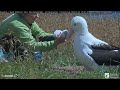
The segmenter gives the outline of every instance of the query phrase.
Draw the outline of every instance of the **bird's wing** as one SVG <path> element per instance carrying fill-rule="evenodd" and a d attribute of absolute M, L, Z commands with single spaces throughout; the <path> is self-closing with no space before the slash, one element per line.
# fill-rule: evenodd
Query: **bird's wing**
<path fill-rule="evenodd" d="M 91 50 L 94 52 L 90 55 L 93 59 L 94 57 L 95 62 L 100 65 L 104 65 L 102 64 L 107 65 L 116 65 L 120 64 L 120 52 L 117 50 L 99 50 L 93 49 L 95 50 Z M 118 64 L 118 62 L 119 62 L 119 63 Z"/>
<path fill-rule="evenodd" d="M 90 55 L 89 57 L 89 54 L 92 54 L 92 50 L 89 48 L 88 44 L 84 43 L 82 44 L 84 45 L 82 50 L 81 50 L 80 54 L 83 54 L 81 55 L 82 57 L 83 62 L 82 60 L 83 65 L 85 65 L 85 67 L 86 67 L 90 70 L 95 70 L 99 68 L 99 66 Z"/>
<path fill-rule="evenodd" d="M 92 39 L 91 43 L 92 41 L 91 46 L 92 49 L 105 50 L 116 50 L 120 49 L 120 48 L 109 44 L 106 42 L 96 38 L 97 37 L 92 36 L 91 35 Z"/>
<path fill-rule="evenodd" d="M 94 60 L 91 56 L 90 57 L 86 51 L 83 51 L 83 55 L 84 59 L 83 57 L 84 61 L 84 65 L 90 70 L 95 70 L 99 69 L 99 66 Z"/>
<path fill-rule="evenodd" d="M 100 50 L 116 50 L 120 49 L 120 48 L 112 45 L 103 44 L 100 44 L 96 45 L 91 45 L 92 50 L 93 49 Z"/>

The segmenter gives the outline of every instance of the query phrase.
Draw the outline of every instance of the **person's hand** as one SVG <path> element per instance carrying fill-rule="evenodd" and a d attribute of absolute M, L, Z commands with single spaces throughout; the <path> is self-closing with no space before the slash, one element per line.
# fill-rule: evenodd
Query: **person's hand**
<path fill-rule="evenodd" d="M 69 42 L 70 39 L 74 32 L 72 29 L 70 29 L 66 37 L 65 41 L 68 42 Z"/>
<path fill-rule="evenodd" d="M 61 43 L 65 42 L 65 40 L 66 38 L 62 36 L 61 35 L 60 33 L 58 37 L 57 35 L 55 42 L 56 40 L 57 45 Z"/>

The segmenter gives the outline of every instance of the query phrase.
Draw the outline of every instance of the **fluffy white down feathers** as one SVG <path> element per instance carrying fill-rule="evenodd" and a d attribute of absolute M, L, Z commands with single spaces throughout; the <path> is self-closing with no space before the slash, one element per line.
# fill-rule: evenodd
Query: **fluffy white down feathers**
<path fill-rule="evenodd" d="M 75 31 L 75 36 L 73 46 L 75 56 L 80 60 L 81 64 L 82 64 L 86 67 L 91 70 L 95 70 L 99 68 L 99 66 L 90 55 L 91 54 L 93 53 L 92 49 L 90 48 L 92 44 L 93 45 L 99 46 L 102 45 L 107 45 L 109 44 L 103 41 L 98 39 L 91 34 L 88 30 L 88 26 L 86 21 L 83 17 L 79 16 L 75 16 L 71 21 L 71 26 L 74 33 Z"/>

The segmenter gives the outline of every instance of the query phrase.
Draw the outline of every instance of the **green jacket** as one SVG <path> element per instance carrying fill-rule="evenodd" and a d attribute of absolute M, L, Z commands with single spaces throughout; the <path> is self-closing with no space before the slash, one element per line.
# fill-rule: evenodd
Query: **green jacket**
<path fill-rule="evenodd" d="M 51 41 L 37 42 L 33 36 L 39 35 L 41 36 L 52 35 L 50 34 L 45 32 L 38 26 L 36 22 L 34 22 L 31 26 L 27 23 L 23 17 L 16 13 L 14 14 L 13 14 L 7 18 L 2 22 L 1 21 L 0 28 L 0 38 L 4 36 L 6 34 L 12 33 L 12 35 L 19 39 L 21 43 L 23 43 L 24 46 L 29 49 L 33 51 L 43 51 L 41 52 L 50 51 L 52 49 L 57 47 L 56 41 L 53 40 Z"/>

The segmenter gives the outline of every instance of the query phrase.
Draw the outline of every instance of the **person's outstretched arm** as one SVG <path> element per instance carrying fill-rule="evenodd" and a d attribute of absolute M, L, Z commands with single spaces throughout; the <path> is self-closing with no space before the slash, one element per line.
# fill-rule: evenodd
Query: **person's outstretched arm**
<path fill-rule="evenodd" d="M 52 49 L 56 48 L 58 44 L 62 43 L 63 41 L 64 43 L 65 38 L 61 37 L 58 38 L 58 39 L 50 41 L 39 42 L 38 43 L 32 35 L 29 28 L 25 25 L 18 21 L 11 22 L 11 23 L 10 27 L 11 25 L 11 30 L 13 30 L 13 35 L 19 39 L 25 46 L 27 48 L 28 48 L 33 51 L 43 51 L 41 52 L 50 51 Z"/>

